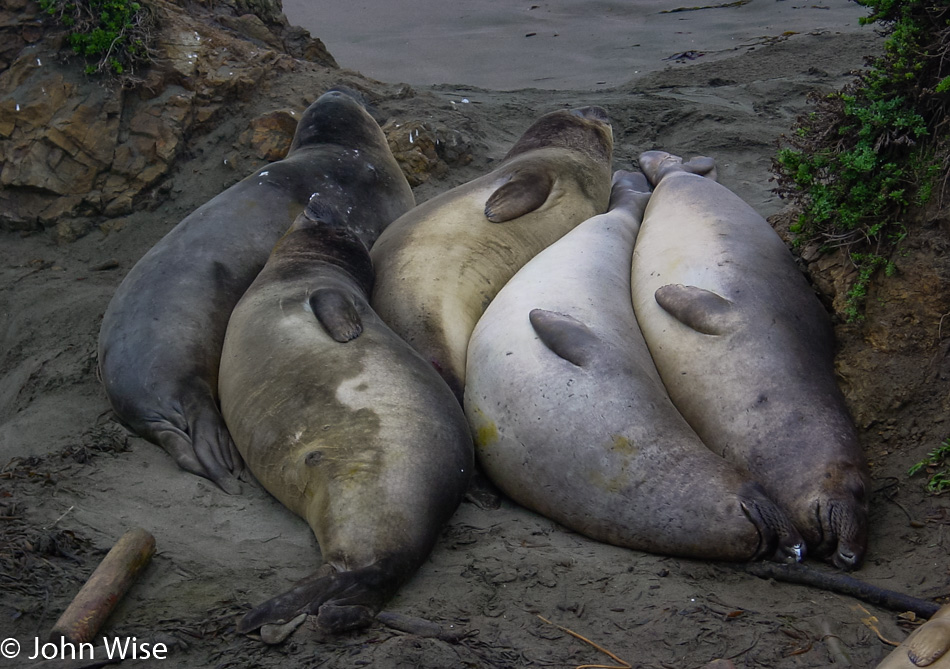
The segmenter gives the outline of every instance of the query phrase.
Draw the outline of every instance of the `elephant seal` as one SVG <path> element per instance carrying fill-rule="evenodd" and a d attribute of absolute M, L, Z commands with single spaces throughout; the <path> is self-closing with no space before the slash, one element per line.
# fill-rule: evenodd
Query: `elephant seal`
<path fill-rule="evenodd" d="M 473 446 L 464 415 L 453 394 L 433 368 L 382 322 L 367 304 L 373 273 L 368 250 L 341 212 L 322 208 L 315 199 L 275 248 L 265 267 L 232 312 L 224 342 L 219 379 L 222 412 L 248 468 L 271 494 L 309 523 L 319 543 L 324 563 L 314 575 L 249 612 L 238 624 L 239 631 L 248 632 L 267 624 L 285 623 L 304 612 L 316 615 L 319 627 L 335 632 L 368 625 L 381 606 L 425 561 L 442 528 L 464 495 L 473 465 Z"/>
<path fill-rule="evenodd" d="M 632 263 L 632 296 L 637 318 L 660 375 L 675 405 L 709 448 L 746 470 L 785 511 L 805 540 L 810 554 L 828 558 L 840 568 L 858 568 L 866 550 L 869 474 L 856 432 L 835 379 L 833 366 L 834 340 L 828 316 L 783 243 L 767 222 L 735 194 L 702 173 L 713 170 L 710 158 L 687 162 L 663 152 L 647 152 L 640 157 L 640 166 L 655 188 L 645 212 Z"/>
<path fill-rule="evenodd" d="M 587 220 L 526 264 L 500 291 L 477 324 L 469 344 L 464 402 L 480 466 L 494 483 L 517 502 L 591 538 L 616 545 L 663 554 L 718 560 L 800 559 L 803 541 L 787 518 L 753 480 L 707 449 L 673 406 L 654 367 L 630 303 L 630 261 L 649 187 L 641 173 L 618 172 L 615 176 L 609 212 Z"/>
<path fill-rule="evenodd" d="M 941 608 L 925 623 L 914 631 L 878 665 L 876 669 L 916 669 L 920 667 L 928 667 L 932 669 L 950 669 L 950 605 L 946 605 Z"/>
<path fill-rule="evenodd" d="M 433 198 L 396 220 L 378 239 L 371 251 L 377 277 L 371 302 L 376 312 L 400 335 L 435 366 L 460 398 L 464 386 L 466 349 L 471 332 L 488 303 L 515 272 L 532 257 L 582 221 L 606 210 L 610 189 L 612 149 L 612 131 L 605 111 L 597 106 L 571 110 L 561 110 L 544 115 L 525 132 L 494 171 Z"/>
<path fill-rule="evenodd" d="M 116 414 L 131 430 L 162 447 L 187 471 L 209 478 L 230 493 L 241 489 L 235 477 L 244 469 L 217 406 L 217 378 L 221 347 L 231 310 L 265 263 L 275 243 L 316 191 L 335 198 L 340 208 L 353 208 L 348 218 L 366 244 L 371 244 L 382 228 L 414 205 L 414 197 L 377 124 L 356 100 L 337 90 L 322 95 L 303 113 L 287 157 L 263 167 L 192 212 L 137 262 L 118 288 L 104 315 L 98 345 L 99 375 Z M 369 198 L 368 193 L 388 195 Z"/>

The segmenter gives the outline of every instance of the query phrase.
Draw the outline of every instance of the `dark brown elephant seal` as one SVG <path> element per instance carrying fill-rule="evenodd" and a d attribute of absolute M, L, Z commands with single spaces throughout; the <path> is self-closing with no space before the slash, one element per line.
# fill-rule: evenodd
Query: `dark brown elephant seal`
<path fill-rule="evenodd" d="M 238 630 L 246 633 L 267 624 L 285 623 L 303 613 L 316 614 L 318 626 L 336 632 L 369 624 L 382 605 L 425 561 L 444 524 L 460 502 L 472 471 L 473 447 L 465 418 L 452 392 L 433 368 L 380 320 L 367 303 L 373 275 L 367 247 L 346 225 L 346 216 L 317 202 L 298 217 L 290 232 L 278 243 L 269 261 L 232 313 L 223 347 L 219 383 L 222 412 L 247 466 L 270 493 L 309 523 L 319 543 L 324 563 L 316 573 L 285 593 L 255 608 L 240 621 Z"/>
<path fill-rule="evenodd" d="M 437 368 L 460 398 L 464 386 L 466 348 L 473 328 L 490 300 L 524 263 L 582 221 L 607 209 L 611 181 L 612 131 L 605 111 L 597 106 L 571 110 L 561 110 L 544 115 L 525 132 L 495 171 L 429 200 L 397 220 L 380 236 L 371 252 L 377 276 L 372 299 L 373 308 L 397 332 Z"/>
<path fill-rule="evenodd" d="M 834 341 L 829 318 L 786 247 L 767 222 L 727 188 L 697 173 L 713 169 L 709 158 L 685 163 L 661 151 L 642 154 L 639 164 L 655 188 L 648 204 L 632 260 L 632 296 L 637 319 L 672 401 L 710 449 L 749 472 L 788 515 L 805 540 L 810 555 L 829 558 L 839 568 L 859 567 L 866 551 L 869 478 L 867 464 L 833 370 Z"/>
<path fill-rule="evenodd" d="M 382 228 L 414 205 L 414 198 L 376 122 L 355 100 L 340 91 L 327 92 L 303 113 L 287 157 L 264 167 L 207 202 L 184 219 L 139 260 L 119 286 L 105 313 L 100 332 L 98 353 L 100 377 L 116 414 L 130 429 L 165 449 L 183 469 L 210 479 L 231 493 L 241 490 L 235 477 L 244 468 L 219 412 L 217 401 L 217 378 L 221 347 L 231 310 L 263 266 L 273 246 L 315 192 L 332 194 L 342 209 L 351 208 L 348 219 L 366 244 L 371 244 Z M 367 198 L 368 192 L 389 194 L 386 198 Z"/>
<path fill-rule="evenodd" d="M 630 298 L 630 262 L 649 188 L 642 173 L 616 173 L 609 211 L 584 222 L 527 263 L 500 291 L 477 324 L 468 347 L 468 368 L 464 401 L 482 471 L 503 491 L 522 505 L 594 539 L 621 546 L 663 554 L 705 559 L 744 560 L 767 558 L 783 561 L 801 559 L 804 543 L 787 517 L 750 477 L 707 449 L 670 401 L 639 331 Z"/>

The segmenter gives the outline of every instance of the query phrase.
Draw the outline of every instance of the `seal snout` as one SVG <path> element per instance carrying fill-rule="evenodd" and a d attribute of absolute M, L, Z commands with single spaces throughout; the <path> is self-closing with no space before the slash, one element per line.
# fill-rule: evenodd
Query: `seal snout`
<path fill-rule="evenodd" d="M 571 110 L 571 113 L 582 118 L 590 120 L 599 121 L 605 123 L 609 123 L 609 117 L 607 112 L 603 107 L 593 105 Z"/>
<path fill-rule="evenodd" d="M 859 558 L 855 553 L 843 547 L 839 547 L 839 549 L 832 557 L 832 563 L 837 567 L 844 570 L 852 570 L 858 566 Z"/>
<path fill-rule="evenodd" d="M 355 103 L 361 107 L 366 107 L 361 95 L 358 92 L 335 88 L 327 91 L 317 99 L 324 104 L 332 102 L 341 103 L 351 105 Z"/>

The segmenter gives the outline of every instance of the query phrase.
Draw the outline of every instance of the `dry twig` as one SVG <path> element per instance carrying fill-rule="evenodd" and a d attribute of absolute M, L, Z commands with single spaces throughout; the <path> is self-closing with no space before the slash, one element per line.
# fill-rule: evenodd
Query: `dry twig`
<path fill-rule="evenodd" d="M 583 636 L 565 627 L 556 624 L 542 616 L 538 615 L 539 619 L 546 623 L 554 626 L 566 633 L 584 642 L 605 654 L 618 663 L 617 665 L 591 664 L 578 665 L 575 669 L 632 669 L 632 665 L 609 651 Z"/>

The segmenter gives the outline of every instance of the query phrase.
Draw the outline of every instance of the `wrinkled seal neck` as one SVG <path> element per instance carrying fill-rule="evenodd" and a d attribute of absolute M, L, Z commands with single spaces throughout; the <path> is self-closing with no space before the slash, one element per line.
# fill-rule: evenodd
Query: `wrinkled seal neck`
<path fill-rule="evenodd" d="M 537 120 L 521 137 L 505 156 L 505 160 L 530 151 L 543 148 L 562 148 L 588 155 L 596 161 L 610 164 L 612 157 L 613 141 L 612 128 L 604 111 L 596 106 L 574 110 L 561 110 L 546 114 Z"/>
<path fill-rule="evenodd" d="M 291 228 L 278 242 L 272 254 L 272 263 L 289 272 L 300 272 L 321 263 L 342 269 L 354 279 L 367 296 L 371 293 L 375 276 L 368 249 L 358 235 L 348 228 L 331 221 L 308 218 L 309 209 L 301 213 Z"/>

